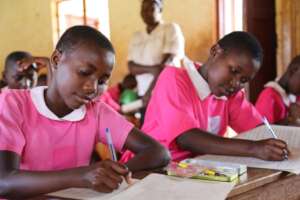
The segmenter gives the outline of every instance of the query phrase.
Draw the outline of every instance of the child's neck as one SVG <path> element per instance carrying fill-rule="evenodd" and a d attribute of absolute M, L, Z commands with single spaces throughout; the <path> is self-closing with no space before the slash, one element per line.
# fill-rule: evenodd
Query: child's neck
<path fill-rule="evenodd" d="M 198 71 L 203 78 L 207 81 L 208 81 L 208 80 L 207 76 L 208 78 L 207 72 L 208 74 L 207 70 L 207 66 L 204 62 L 204 64 L 202 64 L 202 66 L 198 68 Z"/>
<path fill-rule="evenodd" d="M 278 84 L 287 92 L 285 93 L 289 93 L 288 88 L 288 78 L 286 74 L 285 74 L 279 79 Z"/>
<path fill-rule="evenodd" d="M 50 85 L 49 88 L 44 91 L 44 97 L 46 105 L 57 117 L 61 118 L 72 112 L 73 110 L 67 107 L 67 106 L 63 101 L 59 102 L 58 99 L 60 99 L 59 95 L 58 94 Z"/>

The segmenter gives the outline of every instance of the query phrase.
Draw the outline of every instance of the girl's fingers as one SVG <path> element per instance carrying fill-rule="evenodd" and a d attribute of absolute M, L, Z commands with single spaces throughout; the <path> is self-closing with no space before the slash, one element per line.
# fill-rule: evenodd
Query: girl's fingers
<path fill-rule="evenodd" d="M 125 181 L 126 181 L 128 185 L 132 185 L 134 182 L 132 178 L 132 174 L 130 171 L 125 177 Z"/>

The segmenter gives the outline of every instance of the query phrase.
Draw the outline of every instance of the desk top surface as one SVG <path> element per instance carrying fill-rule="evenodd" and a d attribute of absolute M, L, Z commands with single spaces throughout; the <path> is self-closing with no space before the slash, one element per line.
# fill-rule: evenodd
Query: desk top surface
<path fill-rule="evenodd" d="M 248 191 L 264 185 L 273 182 L 277 181 L 284 178 L 284 177 L 291 176 L 292 174 L 285 172 L 275 170 L 265 169 L 252 168 L 248 168 L 248 169 L 247 173 L 242 176 L 238 181 L 237 185 L 234 188 L 229 194 L 228 197 L 231 197 Z"/>
<path fill-rule="evenodd" d="M 247 173 L 240 177 L 237 184 L 233 190 L 229 193 L 228 197 L 232 197 L 246 192 L 262 186 L 269 183 L 277 181 L 284 178 L 288 176 L 292 176 L 291 174 L 284 172 L 273 170 L 268 169 L 248 168 Z M 142 178 L 148 175 L 150 173 L 148 172 L 137 172 L 134 177 L 137 178 Z M 46 200 L 53 200 L 58 198 L 53 198 L 44 196 L 40 196 L 35 198 L 31 198 L 31 200 L 36 200 L 41 199 Z"/>

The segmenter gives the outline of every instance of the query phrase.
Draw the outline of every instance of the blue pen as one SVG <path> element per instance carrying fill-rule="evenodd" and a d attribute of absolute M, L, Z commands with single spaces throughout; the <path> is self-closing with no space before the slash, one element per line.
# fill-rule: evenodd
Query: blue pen
<path fill-rule="evenodd" d="M 115 149 L 113 144 L 111 135 L 110 130 L 109 128 L 106 128 L 105 131 L 107 141 L 107 145 L 108 144 L 111 155 L 113 161 L 117 162 L 117 157 Z M 134 184 L 133 183 L 132 179 L 131 178 L 131 172 L 129 172 L 125 177 L 126 182 L 130 185 Z M 127 166 L 125 165 L 123 166 L 129 171 Z"/>
<path fill-rule="evenodd" d="M 272 128 L 269 123 L 266 117 L 263 117 L 263 122 L 271 133 L 275 139 L 278 139 L 278 136 L 277 136 Z"/>
<path fill-rule="evenodd" d="M 113 144 L 111 135 L 110 130 L 109 128 L 106 128 L 105 131 L 107 142 L 111 155 L 113 161 L 117 161 L 117 157 L 115 149 Z"/>
<path fill-rule="evenodd" d="M 278 137 L 275 133 L 271 126 L 266 117 L 263 117 L 262 120 L 263 122 L 266 126 L 275 139 L 278 139 Z M 286 149 L 283 150 L 285 155 L 285 159 L 288 159 L 288 153 Z"/>

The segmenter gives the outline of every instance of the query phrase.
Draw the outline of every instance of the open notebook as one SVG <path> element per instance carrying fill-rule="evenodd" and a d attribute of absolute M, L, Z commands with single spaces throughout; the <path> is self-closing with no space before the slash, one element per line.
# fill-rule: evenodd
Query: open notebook
<path fill-rule="evenodd" d="M 111 193 L 102 193 L 94 191 L 94 190 L 82 188 L 71 188 L 47 194 L 50 196 L 72 199 L 76 199 L 93 200 L 98 200 L 96 199 L 103 200 L 107 200 L 121 192 L 125 190 L 129 187 L 125 181 L 123 181 L 119 188 Z"/>
<path fill-rule="evenodd" d="M 49 194 L 51 196 L 75 199 L 96 200 L 134 200 L 132 199 L 145 200 L 162 199 L 167 200 L 182 199 L 197 200 L 201 199 L 220 200 L 224 200 L 227 196 L 229 192 L 234 188 L 234 183 L 212 182 L 204 181 L 173 177 L 168 176 L 159 174 L 150 174 L 150 175 L 129 187 L 127 187 L 125 183 L 116 191 L 112 193 L 108 194 L 98 193 L 88 189 L 70 189 L 64 190 Z"/>
<path fill-rule="evenodd" d="M 271 169 L 292 172 L 290 173 L 300 174 L 300 128 L 296 127 L 278 126 L 274 125 L 272 127 L 279 139 L 286 141 L 291 152 L 288 160 L 280 161 L 266 161 L 254 158 L 246 157 L 229 156 L 207 155 L 197 157 L 197 159 L 211 160 L 216 161 L 236 163 L 248 165 L 246 166 L 251 167 Z M 254 129 L 239 135 L 235 138 L 247 139 L 252 140 L 259 140 L 263 139 L 272 138 L 272 136 L 265 126 L 261 126 Z"/>

